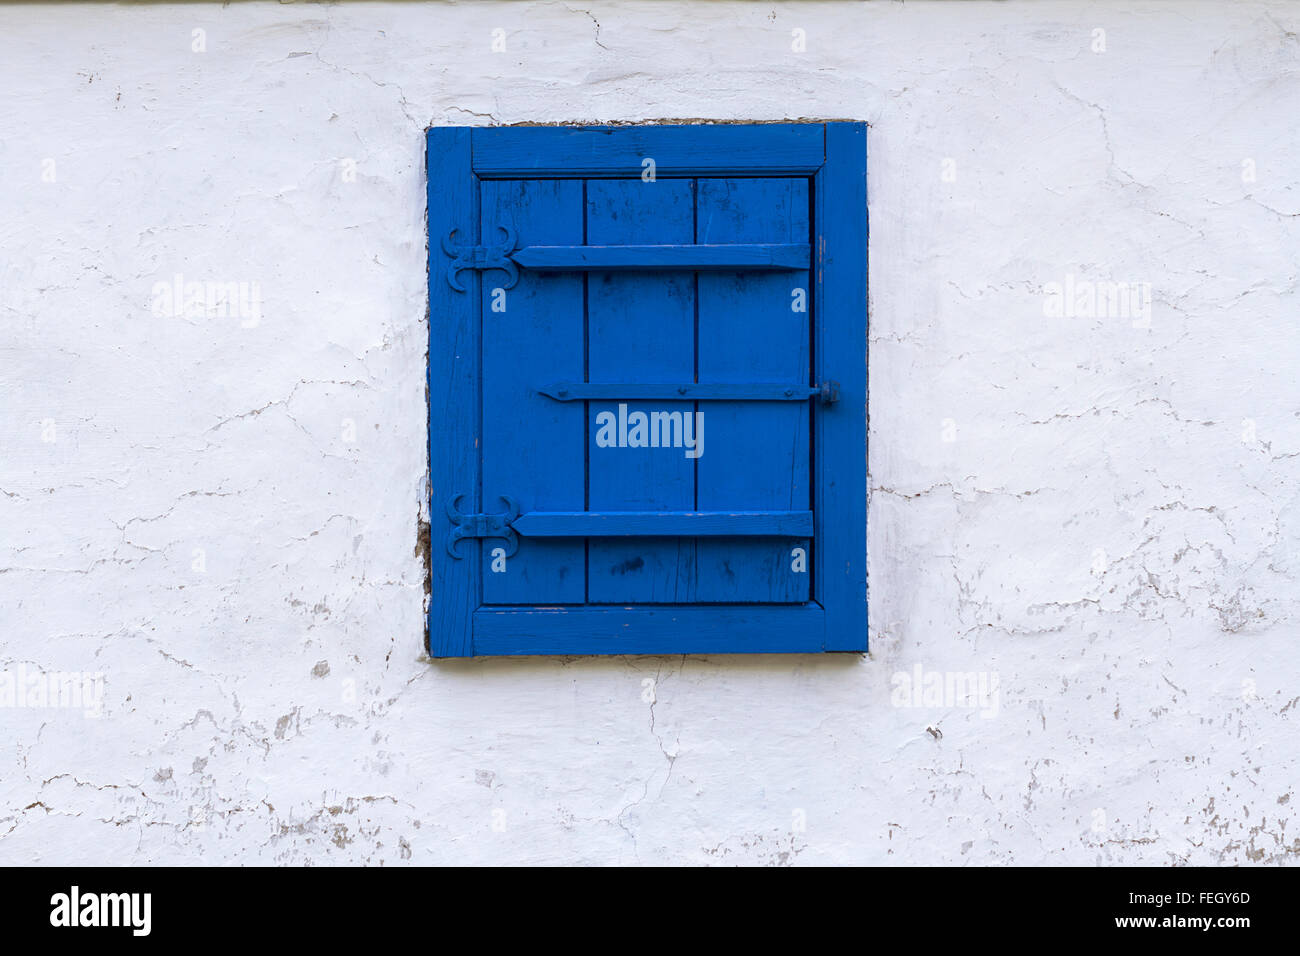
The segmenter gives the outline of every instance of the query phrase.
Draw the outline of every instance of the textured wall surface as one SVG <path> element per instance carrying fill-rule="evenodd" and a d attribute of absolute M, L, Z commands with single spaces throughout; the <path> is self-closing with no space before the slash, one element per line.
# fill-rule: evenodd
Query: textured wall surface
<path fill-rule="evenodd" d="M 1300 687 L 1300 346 L 1296 292 L 1300 253 L 1300 7 L 1293 4 L 900 4 L 554 3 L 273 5 L 0 6 L 0 862 L 637 863 L 1288 863 L 1300 858 L 1296 786 Z M 870 655 L 430 661 L 423 655 L 426 305 L 423 134 L 429 124 L 846 118 L 870 121 Z M 210 302 L 174 301 L 176 283 L 214 283 Z M 49 696 L 61 673 L 84 681 L 84 698 Z"/>

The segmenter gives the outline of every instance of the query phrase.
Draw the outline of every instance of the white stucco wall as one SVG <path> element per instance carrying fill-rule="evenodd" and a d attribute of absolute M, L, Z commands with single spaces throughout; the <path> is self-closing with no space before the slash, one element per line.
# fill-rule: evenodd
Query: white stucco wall
<path fill-rule="evenodd" d="M 635 863 L 1281 863 L 1300 857 L 1296 785 L 1300 688 L 1300 344 L 1296 292 L 1300 242 L 1300 8 L 1293 4 L 898 3 L 894 4 L 556 3 L 0 7 L 0 673 L 102 675 L 101 716 L 26 698 L 0 712 L 0 862 Z M 424 568 L 417 547 L 425 457 L 426 304 L 423 133 L 426 126 L 696 118 L 728 120 L 868 119 L 871 234 L 870 655 L 430 661 L 423 655 Z M 258 283 L 257 316 L 156 315 L 155 285 L 180 273 L 186 280 Z M 1053 315 L 1053 283 L 1137 282 L 1140 296 L 1127 314 Z M 984 706 L 904 697 L 918 665 L 923 676 L 977 672 L 990 681 Z"/>

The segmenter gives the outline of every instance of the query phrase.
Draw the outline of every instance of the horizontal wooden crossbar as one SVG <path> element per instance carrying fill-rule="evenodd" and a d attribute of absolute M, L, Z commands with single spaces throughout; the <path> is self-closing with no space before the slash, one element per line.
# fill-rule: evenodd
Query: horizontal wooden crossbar
<path fill-rule="evenodd" d="M 540 386 L 538 393 L 562 402 L 589 400 L 666 400 L 711 401 L 804 401 L 823 394 L 823 389 L 800 385 L 761 383 L 709 383 L 653 384 L 579 383 L 556 383 Z"/>
<path fill-rule="evenodd" d="M 762 536 L 808 538 L 813 536 L 813 517 L 810 511 L 749 511 L 745 512 L 528 512 L 510 522 L 514 531 L 525 537 L 641 537 L 664 536 L 708 537 L 741 537 Z"/>
<path fill-rule="evenodd" d="M 753 270 L 784 271 L 807 270 L 810 264 L 810 246 L 805 243 L 788 244 L 638 245 L 526 246 L 510 253 L 511 260 L 520 267 L 545 271 L 654 271 L 677 270 L 704 271 L 734 271 Z"/>
<path fill-rule="evenodd" d="M 752 653 L 777 652 L 819 652 L 826 649 L 825 610 L 812 602 L 800 605 L 727 606 L 677 605 L 539 607 L 481 606 L 473 614 L 473 653 L 477 655 Z"/>
<path fill-rule="evenodd" d="M 526 178 L 643 177 L 649 159 L 653 159 L 659 179 L 687 176 L 774 176 L 813 175 L 826 161 L 825 124 L 807 124 L 634 126 L 630 127 L 501 127 L 464 130 L 472 140 L 472 171 L 481 178 Z M 429 133 L 447 139 L 452 135 L 436 129 Z"/>

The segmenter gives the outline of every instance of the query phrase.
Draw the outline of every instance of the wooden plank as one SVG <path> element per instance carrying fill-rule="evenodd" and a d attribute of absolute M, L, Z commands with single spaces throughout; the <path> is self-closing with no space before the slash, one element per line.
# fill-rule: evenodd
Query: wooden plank
<path fill-rule="evenodd" d="M 472 653 L 472 613 L 480 601 L 479 543 L 470 541 L 457 545 L 466 558 L 456 561 L 443 546 L 448 529 L 444 503 L 454 494 L 465 494 L 464 506 L 479 509 L 478 396 L 480 348 L 478 316 L 479 288 L 467 278 L 467 292 L 455 292 L 447 282 L 448 260 L 436 239 L 429 243 L 429 325 L 427 397 L 437 416 L 436 427 L 429 430 L 430 544 L 431 591 L 428 615 L 429 655 L 436 657 L 466 656 Z M 430 236 L 441 237 L 456 229 L 469 241 L 478 241 L 478 184 L 471 171 L 470 130 L 438 128 L 427 131 L 427 208 Z"/>
<path fill-rule="evenodd" d="M 598 381 L 652 382 L 694 379 L 694 274 L 670 273 L 650 276 L 633 273 L 602 273 L 588 276 L 589 378 Z M 632 447 L 603 445 L 602 425 L 606 415 L 627 419 L 652 413 L 693 415 L 691 402 L 620 403 L 588 402 L 589 511 L 694 511 L 694 462 L 684 447 Z M 670 538 L 588 542 L 588 601 L 592 603 L 684 603 L 694 600 L 694 541 Z M 694 238 L 694 183 L 688 180 L 642 181 L 593 180 L 587 183 L 587 242 L 595 244 L 692 242 Z"/>
<path fill-rule="evenodd" d="M 534 270 L 631 271 L 695 270 L 700 271 L 729 270 L 762 270 L 766 271 L 807 270 L 810 262 L 810 248 L 807 243 L 763 244 L 705 244 L 596 246 L 529 245 L 512 252 L 509 256 L 517 265 Z"/>
<path fill-rule="evenodd" d="M 821 395 L 821 390 L 804 385 L 773 383 L 722 383 L 638 384 L 562 382 L 542 386 L 537 389 L 539 394 L 563 402 L 582 400 L 681 400 L 704 401 L 771 401 L 802 402 Z"/>
<path fill-rule="evenodd" d="M 816 301 L 815 372 L 819 379 L 834 378 L 840 383 L 840 404 L 815 410 L 816 467 L 814 504 L 816 533 L 814 577 L 816 598 L 827 610 L 827 650 L 865 651 L 867 647 L 866 483 L 868 438 L 867 346 L 868 294 L 866 145 L 866 123 L 827 124 L 827 162 L 815 180 L 817 232 L 815 237 Z"/>
<path fill-rule="evenodd" d="M 809 272 L 787 273 L 718 273 L 699 276 L 699 379 L 708 384 L 771 380 L 801 383 L 804 393 L 810 392 Z M 730 402 L 711 404 L 705 411 L 709 440 L 707 451 L 698 461 L 698 509 L 808 510 L 810 413 L 807 405 Z M 698 242 L 799 242 L 810 238 L 808 181 L 804 179 L 701 179 L 697 201 Z M 697 550 L 697 601 L 790 602 L 809 600 L 811 569 L 808 539 L 762 539 L 701 541 Z"/>
<path fill-rule="evenodd" d="M 519 535 L 530 537 L 711 536 L 758 536 L 807 537 L 813 533 L 812 513 L 808 511 L 796 512 L 759 511 L 743 512 L 527 512 L 510 524 Z"/>
<path fill-rule="evenodd" d="M 642 177 L 647 171 L 646 159 L 653 160 L 656 178 L 701 176 L 813 174 L 824 161 L 824 132 L 822 124 L 754 124 L 750 125 L 702 125 L 607 127 L 529 127 L 475 128 L 472 133 L 474 170 L 482 178 L 543 177 Z"/>
<path fill-rule="evenodd" d="M 476 655 L 683 654 L 814 652 L 822 651 L 825 614 L 819 606 L 812 604 L 753 606 L 649 606 L 593 608 L 482 608 L 474 615 L 474 646 Z"/>
<path fill-rule="evenodd" d="M 501 510 L 500 495 L 513 496 L 523 511 L 584 509 L 585 459 L 582 407 L 564 407 L 537 395 L 527 385 L 537 375 L 582 378 L 584 282 L 582 276 L 522 273 L 512 289 L 504 270 L 483 271 L 483 510 Z M 501 540 L 487 540 L 482 547 L 483 598 L 488 604 L 584 603 L 586 546 L 580 541 L 533 541 L 510 557 L 493 550 L 504 547 Z M 482 229 L 488 242 L 499 224 L 510 223 L 521 241 L 582 242 L 584 231 L 582 182 L 575 180 L 496 180 L 482 183 Z"/>

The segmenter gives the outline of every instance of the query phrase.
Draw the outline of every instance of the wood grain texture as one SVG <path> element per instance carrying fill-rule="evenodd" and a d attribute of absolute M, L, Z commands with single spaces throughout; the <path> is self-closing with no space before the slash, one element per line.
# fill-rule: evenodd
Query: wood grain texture
<path fill-rule="evenodd" d="M 472 653 L 472 613 L 480 601 L 479 541 L 469 540 L 457 546 L 470 557 L 455 561 L 442 546 L 448 529 L 444 505 L 454 494 L 465 494 L 466 506 L 480 511 L 477 398 L 479 382 L 480 343 L 478 317 L 479 285 L 475 274 L 466 273 L 467 292 L 456 292 L 446 280 L 450 261 L 437 243 L 429 243 L 429 322 L 428 397 L 437 432 L 431 426 L 429 447 L 431 592 L 428 619 L 430 656 L 464 656 Z M 471 172 L 469 129 L 430 129 L 427 138 L 427 204 L 430 235 L 443 236 L 456 229 L 463 236 L 478 242 L 478 184 Z"/>
<path fill-rule="evenodd" d="M 758 606 L 662 606 L 561 608 L 483 608 L 474 615 L 475 653 L 482 655 L 772 653 L 777 652 L 821 652 L 826 613 L 816 604 Z"/>
<path fill-rule="evenodd" d="M 866 649 L 866 125 L 768 126 L 643 128 L 636 132 L 592 130 L 434 130 L 429 133 L 429 233 L 480 244 L 502 224 L 519 230 L 526 267 L 503 312 L 492 312 L 486 296 L 504 274 L 466 270 L 464 293 L 446 284 L 448 259 L 438 245 L 430 255 L 430 403 L 439 428 L 429 447 L 435 545 L 443 537 L 441 501 L 456 492 L 476 511 L 505 493 L 522 501 L 521 550 L 509 563 L 520 575 L 494 575 L 479 540 L 462 542 L 474 559 L 456 562 L 434 546 L 429 651 L 437 657 L 475 654 L 698 653 Z M 628 410 L 707 414 L 703 456 L 630 439 Z M 618 447 L 596 447 L 597 413 L 620 413 Z M 811 542 L 812 574 L 790 575 L 790 549 Z M 639 160 L 656 145 L 659 181 L 641 181 Z M 809 401 L 828 380 L 838 382 L 839 403 Z M 525 139 L 532 165 L 514 182 Z M 808 294 L 809 313 L 790 306 L 798 289 Z M 663 156 L 679 160 L 665 177 Z"/>
<path fill-rule="evenodd" d="M 652 383 L 601 383 L 561 382 L 541 386 L 536 390 L 541 394 L 560 402 L 597 399 L 604 400 L 633 400 L 750 401 L 802 402 L 821 397 L 821 391 L 804 384 L 782 383 L 686 383 L 674 384 Z"/>
<path fill-rule="evenodd" d="M 694 278 L 691 272 L 652 274 L 605 273 L 588 276 L 589 378 L 599 381 L 651 382 L 694 379 Z M 618 413 L 620 408 L 605 402 L 589 402 L 589 511 L 694 511 L 694 462 L 679 448 L 598 447 L 598 418 L 603 412 Z M 687 537 L 619 541 L 591 541 L 588 546 L 588 600 L 592 603 L 686 603 L 694 600 L 695 542 Z M 587 240 L 595 244 L 693 242 L 694 183 L 688 180 L 636 181 L 595 180 L 587 183 Z M 661 412 L 689 415 L 695 410 L 691 402 L 626 403 L 627 414 Z"/>
<path fill-rule="evenodd" d="M 523 510 L 581 510 L 584 506 L 585 464 L 582 408 L 558 404 L 534 394 L 528 384 L 533 375 L 583 377 L 583 283 L 581 275 L 522 273 L 515 288 L 501 289 L 507 275 L 501 270 L 483 271 L 483 387 L 483 495 L 487 508 L 496 508 L 498 495 L 512 495 Z M 484 600 L 488 603 L 583 603 L 585 599 L 585 547 L 582 541 L 534 541 L 503 562 L 492 553 L 503 542 L 489 539 L 482 546 Z M 571 180 L 484 181 L 481 206 L 485 232 L 509 223 L 522 241 L 580 242 L 583 236 L 582 183 Z"/>
<path fill-rule="evenodd" d="M 808 271 L 777 273 L 711 273 L 698 276 L 699 380 L 707 384 L 770 380 L 799 382 L 807 393 L 810 370 Z M 810 408 L 805 404 L 725 402 L 708 404 L 705 413 L 710 438 L 706 452 L 698 461 L 697 509 L 808 509 Z M 697 216 L 699 242 L 798 242 L 809 238 L 809 191 L 806 179 L 705 179 L 699 181 Z M 792 602 L 809 600 L 811 573 L 808 540 L 767 539 L 702 541 L 697 548 L 697 601 Z"/>
<path fill-rule="evenodd" d="M 711 271 L 761 270 L 766 271 L 806 270 L 810 262 L 810 246 L 806 243 L 735 243 L 706 245 L 692 244 L 660 245 L 525 246 L 510 255 L 517 265 L 534 270 L 629 271 L 655 271 L 678 270 Z"/>
<path fill-rule="evenodd" d="M 867 437 L 867 260 L 866 123 L 827 124 L 827 163 L 815 179 L 816 210 L 815 257 L 816 280 L 815 367 L 819 379 L 832 378 L 840 382 L 840 403 L 815 410 L 815 485 L 814 506 L 816 533 L 814 579 L 816 599 L 827 609 L 826 650 L 863 651 L 867 649 L 866 513 Z"/>
<path fill-rule="evenodd" d="M 527 537 L 554 537 L 743 536 L 771 535 L 796 538 L 813 534 L 813 523 L 811 511 L 732 511 L 698 512 L 666 511 L 626 512 L 528 512 L 514 520 L 511 525 L 518 534 Z"/>
<path fill-rule="evenodd" d="M 474 171 L 482 178 L 540 177 L 641 177 L 646 159 L 653 159 L 657 178 L 715 175 L 772 175 L 813 174 L 824 161 L 824 132 L 820 124 L 756 124 L 752 125 L 676 125 L 625 127 L 534 127 L 478 128 L 473 130 Z"/>

